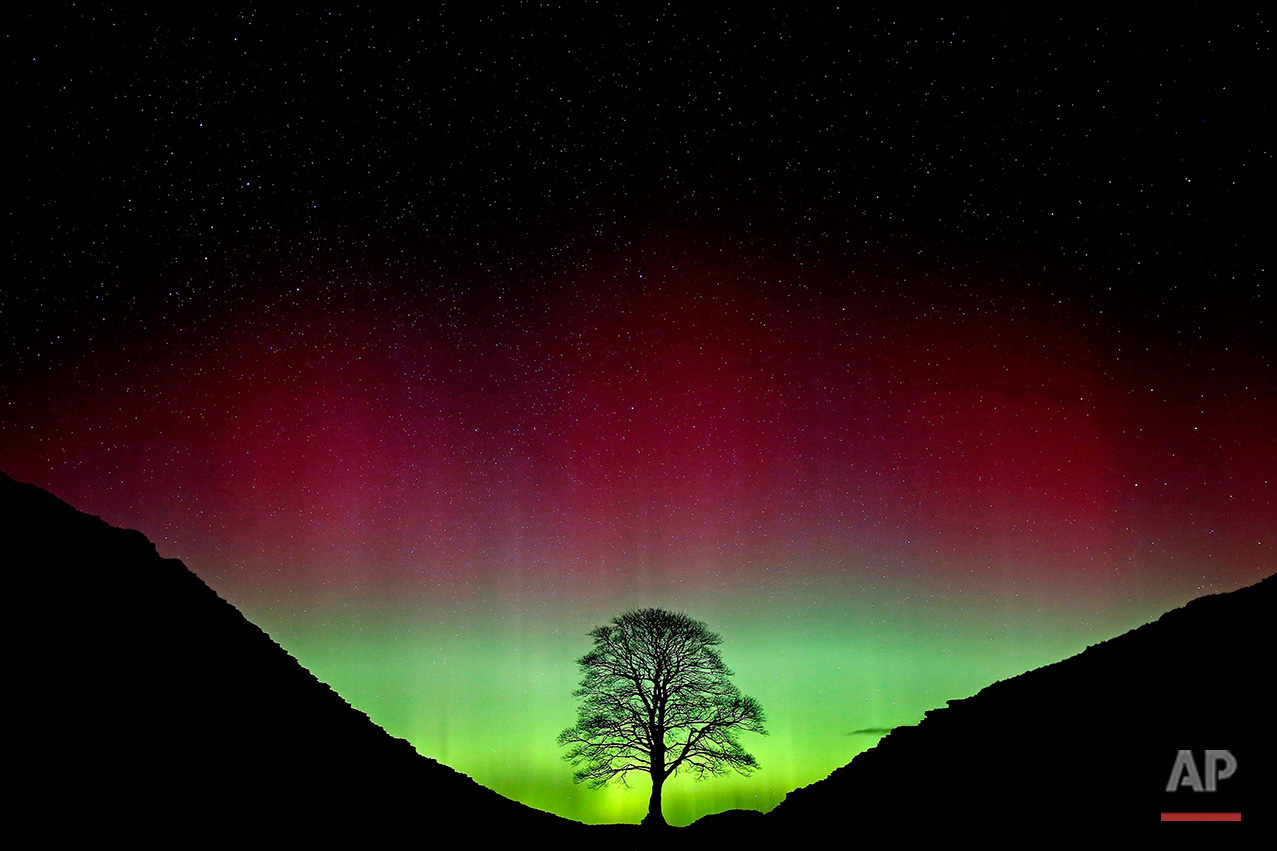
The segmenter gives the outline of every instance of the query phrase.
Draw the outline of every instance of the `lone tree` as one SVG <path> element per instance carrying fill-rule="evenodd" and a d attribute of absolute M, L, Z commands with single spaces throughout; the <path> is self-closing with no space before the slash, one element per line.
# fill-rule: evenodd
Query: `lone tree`
<path fill-rule="evenodd" d="M 650 775 L 652 792 L 644 825 L 664 825 L 661 790 L 666 780 L 678 771 L 691 772 L 697 779 L 734 770 L 745 776 L 758 767 L 757 760 L 740 746 L 736 735 L 742 730 L 766 734 L 763 711 L 756 700 L 742 695 L 728 679 L 732 674 L 715 648 L 723 640 L 699 621 L 660 608 L 627 612 L 590 633 L 595 647 L 578 661 L 584 676 L 575 696 L 582 698 L 576 724 L 559 734 L 558 745 L 571 747 L 564 757 L 575 765 L 574 780 L 598 789 L 617 778 L 625 786 L 627 772 L 640 771 Z"/>

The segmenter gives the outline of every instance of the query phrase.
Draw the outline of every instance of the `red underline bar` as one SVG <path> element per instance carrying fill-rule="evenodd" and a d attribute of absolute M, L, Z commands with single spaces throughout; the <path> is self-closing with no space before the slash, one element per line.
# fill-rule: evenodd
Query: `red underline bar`
<path fill-rule="evenodd" d="M 1196 813 L 1184 812 L 1162 812 L 1160 821 L 1241 821 L 1241 814 L 1237 812 L 1200 812 Z"/>

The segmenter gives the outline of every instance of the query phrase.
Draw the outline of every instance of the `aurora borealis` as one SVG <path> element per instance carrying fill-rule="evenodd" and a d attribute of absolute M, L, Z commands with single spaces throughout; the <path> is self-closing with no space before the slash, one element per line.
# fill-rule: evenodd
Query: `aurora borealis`
<path fill-rule="evenodd" d="M 22 168 L 8 205 L 10 236 L 0 308 L 0 468 L 114 524 L 143 530 L 387 731 L 510 798 L 586 822 L 636 821 L 646 807 L 646 780 L 606 793 L 575 787 L 553 739 L 574 717 L 572 692 L 591 628 L 632 607 L 682 610 L 720 633 L 736 685 L 763 704 L 771 736 L 741 739 L 763 766 L 752 778 L 675 779 L 665 788 L 666 816 L 677 825 L 728 807 L 768 808 L 924 711 L 1127 630 L 1199 594 L 1249 585 L 1274 571 L 1275 378 L 1260 180 L 1267 98 L 1256 96 L 1267 28 L 1258 18 L 1147 31 L 1123 21 L 809 19 L 779 11 L 749 22 L 667 11 L 649 18 L 524 6 L 487 16 L 207 13 L 197 19 L 114 12 L 37 13 L 7 28 Z"/>

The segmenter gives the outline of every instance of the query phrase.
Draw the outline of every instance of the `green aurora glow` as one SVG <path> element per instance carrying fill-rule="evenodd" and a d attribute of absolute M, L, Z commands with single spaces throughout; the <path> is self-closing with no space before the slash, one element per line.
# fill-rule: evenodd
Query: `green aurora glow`
<path fill-rule="evenodd" d="M 949 601 L 904 589 L 834 587 L 832 583 L 809 582 L 750 595 L 702 589 L 679 595 L 639 595 L 609 603 L 523 598 L 517 608 L 481 602 L 433 606 L 426 602 L 373 608 L 356 598 L 335 598 L 292 611 L 262 607 L 251 616 L 318 677 L 395 736 L 406 738 L 421 752 L 522 803 L 587 823 L 637 822 L 647 809 L 648 781 L 643 777 L 599 791 L 575 785 L 554 736 L 573 719 L 578 657 L 589 648 L 588 630 L 630 607 L 662 604 L 700 617 L 725 638 L 723 653 L 742 691 L 759 699 L 768 715 L 769 736 L 745 735 L 744 743 L 763 765 L 752 777 L 676 778 L 665 788 L 665 812 L 671 824 L 685 825 L 704 815 L 732 808 L 770 810 L 790 791 L 821 779 L 878 740 L 876 730 L 917 722 L 927 710 L 975 692 L 993 682 L 1066 657 L 1155 617 L 1160 609 L 1146 603 L 1126 607 L 1076 600 L 1048 609 L 1022 598 Z"/>

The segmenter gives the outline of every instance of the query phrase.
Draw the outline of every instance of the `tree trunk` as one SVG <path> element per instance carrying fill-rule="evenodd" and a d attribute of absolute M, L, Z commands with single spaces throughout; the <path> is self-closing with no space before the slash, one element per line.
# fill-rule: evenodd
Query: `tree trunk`
<path fill-rule="evenodd" d="M 654 771 L 651 773 L 652 787 L 648 813 L 640 824 L 650 827 L 663 827 L 667 825 L 662 812 L 662 789 L 665 776 L 660 772 Z"/>

